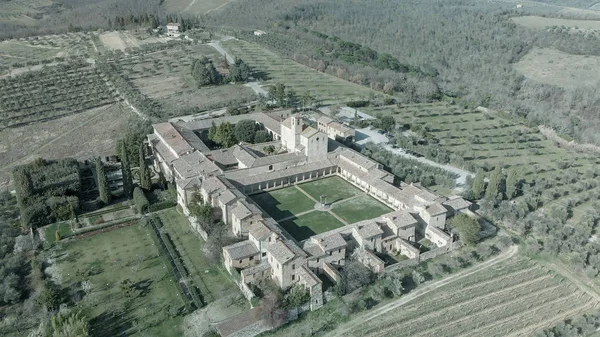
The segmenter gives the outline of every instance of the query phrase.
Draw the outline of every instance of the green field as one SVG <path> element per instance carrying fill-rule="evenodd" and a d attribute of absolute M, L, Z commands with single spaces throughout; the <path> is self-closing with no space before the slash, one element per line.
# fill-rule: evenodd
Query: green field
<path fill-rule="evenodd" d="M 375 218 L 393 211 L 393 210 L 382 203 L 366 194 L 360 194 L 359 196 L 334 204 L 332 210 L 336 214 L 348 223 L 352 223 Z"/>
<path fill-rule="evenodd" d="M 332 230 L 344 226 L 344 224 L 338 220 L 331 214 L 327 212 L 313 211 L 293 219 L 281 222 L 280 225 L 298 241 L 302 241 L 309 238 L 314 235 Z"/>
<path fill-rule="evenodd" d="M 254 70 L 259 72 L 259 78 L 264 78 L 263 84 L 267 86 L 273 85 L 279 82 L 294 89 L 299 95 L 308 94 L 321 100 L 329 102 L 335 102 L 359 99 L 367 97 L 372 93 L 378 93 L 368 88 L 342 80 L 334 76 L 322 73 L 280 56 L 257 45 L 240 40 L 230 40 L 222 43 L 223 47 L 234 56 L 240 58 L 250 65 Z"/>
<path fill-rule="evenodd" d="M 289 217 L 314 209 L 315 202 L 306 196 L 299 190 L 292 186 L 285 188 L 253 195 L 252 199 L 256 202 L 270 215 L 276 220 L 283 219 Z"/>
<path fill-rule="evenodd" d="M 66 292 L 80 292 L 82 281 L 91 282 L 91 291 L 78 302 L 84 308 L 84 313 L 90 320 L 90 331 L 92 336 L 113 336 L 125 334 L 129 336 L 178 336 L 183 334 L 181 323 L 183 318 L 176 313 L 185 305 L 165 257 L 160 255 L 151 238 L 150 229 L 133 225 L 64 244 L 61 254 L 56 259 L 62 286 Z M 136 290 L 135 294 L 129 302 L 121 292 L 119 285 L 126 278 L 134 283 Z"/>
<path fill-rule="evenodd" d="M 189 222 L 186 217 L 178 213 L 176 209 L 172 208 L 161 213 L 160 217 L 166 229 L 182 257 L 184 265 L 186 266 L 194 283 L 199 289 L 205 303 L 209 303 L 225 296 L 240 292 L 225 269 L 220 265 L 211 264 L 206 258 L 203 252 L 204 241 L 192 232 Z"/>
<path fill-rule="evenodd" d="M 71 227 L 68 221 L 64 222 L 60 222 L 49 225 L 44 228 L 44 231 L 45 241 L 50 242 L 54 242 L 56 237 L 56 233 L 57 229 L 60 234 L 61 237 L 65 237 L 64 236 L 72 233 Z"/>
<path fill-rule="evenodd" d="M 341 178 L 334 176 L 272 191 L 253 195 L 252 199 L 256 202 L 270 215 L 279 222 L 284 229 L 300 242 L 314 235 L 367 219 L 371 219 L 393 211 L 375 199 L 369 196 Z M 332 208 L 328 211 L 315 210 L 314 206 L 323 194 L 327 196 L 327 203 L 332 203 Z"/>
<path fill-rule="evenodd" d="M 363 192 L 338 176 L 335 176 L 297 185 L 303 190 L 317 200 L 324 194 L 327 198 L 327 203 L 332 203 L 355 196 Z"/>
<path fill-rule="evenodd" d="M 178 13 L 180 12 L 192 14 L 204 14 L 211 11 L 215 10 L 227 4 L 230 0 L 166 0 L 166 6 L 169 13 Z"/>

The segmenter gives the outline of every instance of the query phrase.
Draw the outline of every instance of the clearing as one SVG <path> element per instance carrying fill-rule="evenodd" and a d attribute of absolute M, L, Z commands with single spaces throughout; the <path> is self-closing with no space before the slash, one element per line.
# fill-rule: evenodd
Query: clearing
<path fill-rule="evenodd" d="M 164 42 L 168 41 L 165 39 L 151 36 L 147 36 L 144 38 L 137 38 L 140 36 L 128 31 L 112 31 L 100 34 L 99 38 L 106 48 L 112 50 L 119 50 L 124 51 L 128 48 L 134 48 L 139 47 L 143 44 Z"/>
<path fill-rule="evenodd" d="M 56 252 L 54 279 L 73 296 L 77 296 L 86 303 L 84 312 L 90 320 L 90 334 L 96 336 L 114 336 L 124 334 L 131 336 L 151 335 L 155 336 L 182 335 L 182 317 L 176 315 L 184 303 L 168 264 L 166 257 L 161 256 L 150 235 L 150 229 L 134 225 L 63 244 L 62 250 Z M 132 280 L 136 292 L 129 301 L 120 291 L 120 283 L 126 279 Z M 84 280 L 90 283 L 90 291 L 81 290 Z"/>
<path fill-rule="evenodd" d="M 574 89 L 581 86 L 594 86 L 598 84 L 597 69 L 600 69 L 600 57 L 595 56 L 577 55 L 565 53 L 554 49 L 546 48 L 534 48 L 525 55 L 519 62 L 515 64 L 515 69 L 526 77 L 533 80 L 541 83 L 553 85 L 567 89 Z"/>
<path fill-rule="evenodd" d="M 366 312 L 363 318 L 357 318 L 350 323 L 353 329 L 344 331 L 346 336 L 375 336 L 388 335 L 393 332 L 394 336 L 437 336 L 441 335 L 464 336 L 520 336 L 531 335 L 537 330 L 554 324 L 562 320 L 591 310 L 598 302 L 593 296 L 580 289 L 570 281 L 544 266 L 527 258 L 513 257 L 497 264 L 492 268 L 481 269 L 475 272 L 446 283 L 438 281 L 442 287 L 434 287 L 430 292 L 422 292 L 417 296 L 407 296 L 406 300 L 399 299 L 400 306 L 394 305 L 390 310 Z"/>
<path fill-rule="evenodd" d="M 542 29 L 550 27 L 559 27 L 563 26 L 571 29 L 574 31 L 584 32 L 588 30 L 600 30 L 600 21 L 590 20 L 583 20 L 567 19 L 533 16 L 522 16 L 510 18 L 512 21 L 527 28 L 538 29 Z"/>
<path fill-rule="evenodd" d="M 230 0 L 167 0 L 166 3 L 167 12 L 172 13 L 176 13 L 183 12 L 193 14 L 205 14 L 218 9 L 229 3 Z"/>
<path fill-rule="evenodd" d="M 345 81 L 334 76 L 319 72 L 276 54 L 255 44 L 250 43 L 240 40 L 233 39 L 222 42 L 223 47 L 232 55 L 245 61 L 258 73 L 257 78 L 265 87 L 281 83 L 294 89 L 299 96 L 308 94 L 322 101 L 331 103 L 335 102 L 355 100 L 368 97 L 370 93 L 377 93 L 369 88 Z"/>

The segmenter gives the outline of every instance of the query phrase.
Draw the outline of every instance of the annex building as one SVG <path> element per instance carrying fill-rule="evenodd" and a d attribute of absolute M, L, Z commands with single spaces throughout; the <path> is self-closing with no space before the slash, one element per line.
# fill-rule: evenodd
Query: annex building
<path fill-rule="evenodd" d="M 328 118 L 320 119 L 316 128 L 307 125 L 300 115 L 287 112 L 249 114 L 183 122 L 154 124 L 154 134 L 147 135 L 154 155 L 154 166 L 177 185 L 178 202 L 188 215 L 187 206 L 195 190 L 220 213 L 222 219 L 242 241 L 223 248 L 225 268 L 240 275 L 239 285 L 243 292 L 249 285 L 270 278 L 284 290 L 298 284 L 307 288 L 311 295 L 311 309 L 319 308 L 324 302 L 321 277 L 325 276 L 335 282 L 339 280 L 339 270 L 354 251 L 360 250 L 359 260 L 376 273 L 382 272 L 384 267 L 380 254 L 400 254 L 412 259 L 419 259 L 419 250 L 415 244 L 418 237 L 425 237 L 438 246 L 449 245 L 453 239 L 446 229 L 446 221 L 459 212 L 470 207 L 470 203 L 457 196 L 445 197 L 414 184 L 393 185 L 393 176 L 382 169 L 382 165 L 331 139 L 337 137 L 353 137 L 353 131 L 341 128 Z M 335 228 L 301 239 L 293 235 L 251 197 L 265 191 L 274 191 L 330 177 L 341 178 L 362 194 L 374 199 L 385 206 L 385 214 L 355 222 L 344 221 Z M 253 120 L 273 136 L 273 142 L 258 144 L 241 143 L 226 149 L 210 149 L 206 142 L 208 131 L 212 124 L 227 122 L 234 124 L 247 119 Z M 261 150 L 269 144 L 276 148 L 274 154 L 268 155 Z M 317 201 L 314 206 L 325 211 L 330 205 Z M 191 225 L 200 231 L 198 224 Z"/>

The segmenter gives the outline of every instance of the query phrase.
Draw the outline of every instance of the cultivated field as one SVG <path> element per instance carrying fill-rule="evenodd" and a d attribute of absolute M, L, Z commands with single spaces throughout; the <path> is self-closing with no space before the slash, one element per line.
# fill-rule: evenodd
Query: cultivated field
<path fill-rule="evenodd" d="M 164 38 L 155 37 L 151 36 L 143 36 L 140 34 L 135 34 L 129 31 L 113 31 L 109 32 L 106 32 L 99 35 L 99 40 L 103 43 L 104 47 L 110 50 L 119 50 L 124 51 L 129 48 L 137 48 L 144 44 L 157 43 L 166 43 L 167 40 Z"/>
<path fill-rule="evenodd" d="M 522 16 L 510 18 L 512 21 L 520 25 L 522 25 L 528 28 L 537 29 L 542 29 L 550 27 L 564 27 L 572 29 L 576 31 L 584 32 L 590 30 L 600 30 L 600 21 L 590 20 L 584 20 L 564 19 L 547 17 L 533 16 Z"/>
<path fill-rule="evenodd" d="M 5 186 L 11 180 L 11 171 L 13 167 L 38 157 L 55 158 L 74 157 L 80 159 L 87 159 L 94 156 L 104 156 L 114 154 L 116 140 L 120 138 L 128 120 L 136 115 L 128 107 L 120 103 L 114 103 L 102 107 L 91 109 L 75 114 L 60 118 L 14 128 L 5 128 L 0 131 L 0 186 Z"/>
<path fill-rule="evenodd" d="M 125 76 L 148 97 L 153 98 L 164 104 L 166 111 L 173 112 L 179 109 L 194 108 L 202 110 L 226 106 L 232 101 L 236 100 L 247 101 L 254 99 L 254 93 L 251 88 L 241 85 L 231 84 L 198 88 L 191 74 L 191 67 L 193 60 L 205 56 L 213 61 L 216 67 L 220 67 L 222 63 L 222 57 L 212 47 L 203 45 L 180 45 L 163 51 L 147 53 L 142 56 L 133 56 L 120 59 L 118 65 Z"/>
<path fill-rule="evenodd" d="M 535 48 L 528 52 L 519 62 L 515 64 L 515 69 L 521 73 L 526 77 L 541 83 L 553 85 L 569 89 L 574 89 L 581 86 L 594 86 L 598 84 L 597 70 L 600 66 L 600 57 L 585 55 L 577 55 L 565 53 L 557 50 L 546 48 L 541 49 Z"/>
<path fill-rule="evenodd" d="M 478 272 L 420 296 L 401 306 L 364 322 L 359 326 L 347 332 L 347 336 L 386 336 L 386 335 L 419 337 L 423 336 L 531 336 L 536 330 L 550 326 L 564 319 L 593 309 L 599 303 L 595 298 L 579 289 L 576 285 L 543 266 L 525 258 L 514 257 L 495 266 Z"/>
<path fill-rule="evenodd" d="M 0 23 L 18 24 L 27 25 L 35 23 L 35 19 L 32 18 L 33 15 L 42 13 L 41 8 L 43 7 L 52 5 L 53 1 L 49 0 L 13 0 L 9 1 L 4 1 L 0 2 Z"/>
<path fill-rule="evenodd" d="M 193 14 L 204 14 L 210 12 L 219 8 L 227 4 L 230 0 L 167 0 L 166 3 L 167 12 L 172 13 L 176 13 L 183 12 Z"/>
<path fill-rule="evenodd" d="M 242 59 L 255 69 L 261 73 L 258 77 L 263 79 L 262 83 L 266 86 L 273 85 L 277 83 L 283 83 L 287 86 L 293 88 L 299 95 L 308 94 L 320 100 L 327 102 L 334 102 L 354 100 L 368 97 L 370 93 L 377 93 L 368 88 L 342 80 L 336 77 L 322 73 L 297 63 L 289 59 L 282 57 L 259 46 L 243 41 L 234 39 L 226 41 L 222 43 L 223 47 L 234 56 Z"/>
<path fill-rule="evenodd" d="M 160 255 L 150 236 L 150 229 L 133 225 L 64 244 L 63 249 L 57 253 L 53 268 L 53 275 L 60 285 L 69 293 L 80 298 L 85 304 L 85 314 L 90 320 L 90 331 L 92 336 L 114 336 L 124 334 L 131 336 L 155 336 L 182 335 L 182 317 L 174 315 L 183 307 L 184 302 L 169 268 L 167 259 Z M 131 280 L 136 290 L 130 301 L 121 293 L 120 284 L 125 279 Z M 81 290 L 83 281 L 89 281 L 91 290 L 87 294 Z"/>
<path fill-rule="evenodd" d="M 361 191 L 339 177 L 331 177 L 272 191 L 253 195 L 252 199 L 258 203 L 266 212 L 279 222 L 284 229 L 299 241 L 305 240 L 311 236 L 364 220 L 374 218 L 392 211 L 391 209 Z M 321 195 L 327 195 L 327 203 L 333 203 L 330 211 L 320 211 L 313 208 L 319 200 Z"/>
<path fill-rule="evenodd" d="M 599 162 L 596 156 L 573 152 L 556 146 L 539 133 L 538 128 L 529 128 L 512 119 L 507 119 L 495 113 L 485 113 L 442 102 L 438 103 L 363 108 L 361 110 L 375 116 L 392 115 L 400 125 L 410 124 L 413 128 L 417 126 L 428 131 L 428 138 L 437 140 L 441 147 L 449 151 L 451 162 L 456 166 L 463 166 L 475 170 L 473 166 L 491 169 L 498 164 L 506 168 L 515 168 L 523 178 L 530 182 L 534 180 L 542 183 L 538 185 L 544 192 L 540 202 L 545 204 L 554 202 L 570 205 L 576 214 L 590 207 L 590 202 L 598 199 L 600 188 L 596 178 L 596 167 Z M 423 144 L 415 149 L 425 154 L 428 146 Z"/>

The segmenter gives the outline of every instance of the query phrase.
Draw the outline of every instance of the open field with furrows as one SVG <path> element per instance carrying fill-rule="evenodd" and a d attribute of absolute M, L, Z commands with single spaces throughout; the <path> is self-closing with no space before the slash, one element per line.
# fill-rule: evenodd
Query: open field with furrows
<path fill-rule="evenodd" d="M 531 50 L 514 66 L 516 70 L 528 78 L 541 83 L 553 85 L 568 89 L 574 89 L 581 86 L 594 86 L 598 84 L 597 70 L 600 66 L 600 57 L 585 55 L 577 55 L 565 53 L 557 50 L 546 48 L 535 48 Z"/>
<path fill-rule="evenodd" d="M 180 13 L 182 12 L 192 14 L 204 14 L 225 6 L 230 0 L 167 0 L 166 3 L 167 12 L 172 13 Z"/>
<path fill-rule="evenodd" d="M 597 181 L 597 177 L 600 173 L 596 167 L 599 162 L 597 157 L 589 154 L 577 153 L 559 147 L 539 133 L 538 128 L 529 128 L 512 119 L 503 118 L 502 115 L 463 109 L 461 106 L 444 103 L 432 103 L 397 106 L 373 107 L 361 109 L 375 116 L 392 115 L 400 125 L 409 124 L 413 129 L 417 127 L 428 130 L 428 138 L 437 140 L 440 146 L 449 151 L 452 165 L 466 167 L 473 171 L 478 167 L 490 169 L 497 165 L 501 165 L 505 168 L 515 168 L 527 182 L 537 181 L 537 186 L 545 191 L 541 203 L 555 202 L 568 204 L 578 213 L 590 207 L 591 203 L 600 197 L 600 185 Z M 425 154 L 429 145 L 422 145 L 414 149 Z"/>
<path fill-rule="evenodd" d="M 339 177 L 334 176 L 289 187 L 253 195 L 252 199 L 260 205 L 264 210 L 276 220 L 280 222 L 281 226 L 298 241 L 302 241 L 314 235 L 360 221 L 377 217 L 392 211 L 392 210 Z M 331 209 L 327 211 L 314 210 L 315 204 L 320 201 L 320 196 L 326 196 L 325 202 L 331 205 Z"/>
<path fill-rule="evenodd" d="M 535 331 L 552 325 L 566 318 L 590 311 L 599 304 L 596 299 L 580 289 L 574 284 L 542 265 L 525 258 L 513 257 L 493 267 L 475 273 L 458 281 L 453 282 L 418 297 L 404 305 L 371 319 L 348 333 L 349 336 L 441 336 L 531 336 Z"/>
<path fill-rule="evenodd" d="M 289 59 L 280 56 L 257 45 L 239 40 L 230 40 L 222 43 L 225 49 L 235 56 L 242 59 L 259 72 L 258 77 L 263 85 L 268 86 L 278 83 L 283 83 L 287 86 L 293 88 L 299 95 L 308 94 L 316 98 L 325 102 L 336 102 L 354 100 L 368 97 L 370 93 L 377 93 L 371 89 L 345 81 L 333 76 L 322 73 L 297 63 Z"/>
<path fill-rule="evenodd" d="M 550 27 L 564 27 L 573 29 L 573 31 L 579 31 L 584 32 L 590 30 L 600 30 L 600 21 L 592 20 L 582 20 L 566 19 L 535 16 L 522 16 L 510 18 L 512 21 L 520 25 L 522 25 L 528 28 L 537 29 L 542 29 Z"/>
<path fill-rule="evenodd" d="M 90 109 L 114 103 L 120 99 L 114 90 L 108 86 L 101 72 L 85 63 L 79 64 L 60 65 L 43 69 L 39 71 L 29 72 L 16 77 L 5 78 L 0 81 L 0 127 L 16 127 L 63 117 Z"/>
<path fill-rule="evenodd" d="M 51 268 L 54 280 L 77 302 L 81 302 L 85 308 L 84 313 L 90 320 L 90 336 L 115 336 L 125 334 L 129 336 L 182 336 L 182 317 L 177 314 L 184 304 L 176 282 L 169 268 L 167 258 L 162 256 L 152 240 L 149 228 L 142 228 L 136 224 L 131 226 L 94 235 L 90 237 L 65 243 L 62 250 L 57 251 Z M 128 279 L 133 283 L 134 292 L 128 299 L 120 289 L 121 282 Z M 81 284 L 85 281 L 90 283 L 87 292 Z"/>
<path fill-rule="evenodd" d="M 36 123 L 15 128 L 5 128 L 0 131 L 0 186 L 4 187 L 11 180 L 11 171 L 14 166 L 30 161 L 37 157 L 54 158 L 74 157 L 80 159 L 87 159 L 93 156 L 104 156 L 114 154 L 116 141 L 121 136 L 129 119 L 136 116 L 128 107 L 120 103 L 114 103 L 102 107 L 86 110 L 82 112 L 57 119 Z"/>
<path fill-rule="evenodd" d="M 147 96 L 158 100 L 165 105 L 166 111 L 188 108 L 208 109 L 225 106 L 234 100 L 249 101 L 255 97 L 252 89 L 243 85 L 228 84 L 217 86 L 211 86 L 199 88 L 191 75 L 191 67 L 194 60 L 204 56 L 212 60 L 217 68 L 221 66 L 223 58 L 211 46 L 199 45 L 190 46 L 180 45 L 167 50 L 148 53 L 141 56 L 134 56 L 120 59 L 118 62 L 124 75 Z"/>
<path fill-rule="evenodd" d="M 77 57 L 88 58 L 96 55 L 96 50 L 92 41 L 93 33 L 88 33 L 81 32 L 77 33 L 70 33 L 55 35 L 47 35 L 8 40 L 0 43 L 0 59 L 2 59 L 2 64 L 17 67 L 24 65 L 28 65 L 34 62 L 43 60 L 44 62 L 53 61 L 61 61 L 61 58 L 70 57 Z"/>

